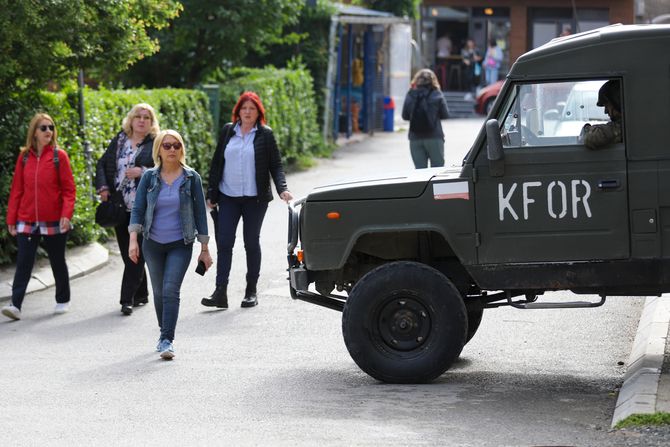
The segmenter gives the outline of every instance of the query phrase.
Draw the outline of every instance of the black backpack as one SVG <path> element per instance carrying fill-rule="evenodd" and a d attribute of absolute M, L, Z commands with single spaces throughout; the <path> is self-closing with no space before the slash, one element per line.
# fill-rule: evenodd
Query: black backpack
<path fill-rule="evenodd" d="M 53 161 L 57 176 L 58 181 L 60 186 L 59 166 L 59 162 L 58 147 L 54 147 L 53 154 Z M 29 151 L 25 151 L 23 155 L 22 164 L 24 169 L 29 157 Z"/>
<path fill-rule="evenodd" d="M 427 91 L 418 93 L 410 118 L 410 125 L 409 130 L 416 134 L 428 134 L 432 133 L 435 127 L 435 121 L 436 117 L 435 114 L 431 114 L 429 110 L 428 99 L 432 91 Z"/>
<path fill-rule="evenodd" d="M 58 148 L 54 146 L 53 155 L 53 161 L 55 168 L 58 173 L 59 170 L 59 163 Z M 23 155 L 23 161 L 22 159 L 23 167 L 25 167 L 29 157 L 29 151 L 25 151 Z"/>

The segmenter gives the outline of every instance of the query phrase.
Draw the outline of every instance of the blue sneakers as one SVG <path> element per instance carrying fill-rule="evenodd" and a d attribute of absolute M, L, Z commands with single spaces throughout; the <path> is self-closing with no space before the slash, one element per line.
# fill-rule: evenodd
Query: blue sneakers
<path fill-rule="evenodd" d="M 165 360 L 169 360 L 173 359 L 175 355 L 173 346 L 172 342 L 166 339 L 162 339 L 159 343 L 158 349 L 160 353 L 160 357 Z"/>

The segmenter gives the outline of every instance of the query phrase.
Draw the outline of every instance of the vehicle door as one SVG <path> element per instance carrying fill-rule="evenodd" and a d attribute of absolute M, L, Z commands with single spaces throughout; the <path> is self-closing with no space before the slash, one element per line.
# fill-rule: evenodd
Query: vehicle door
<path fill-rule="evenodd" d="M 497 115 L 503 143 L 503 159 L 497 172 L 492 171 L 485 146 L 479 153 L 475 163 L 476 179 L 475 188 L 478 241 L 478 260 L 479 264 L 526 263 L 622 259 L 630 257 L 627 196 L 627 166 L 625 145 L 622 141 L 597 150 L 588 149 L 581 141 L 580 133 L 585 123 L 602 124 L 608 120 L 601 107 L 596 106 L 599 88 L 607 79 L 562 82 L 522 83 L 513 85 Z"/>

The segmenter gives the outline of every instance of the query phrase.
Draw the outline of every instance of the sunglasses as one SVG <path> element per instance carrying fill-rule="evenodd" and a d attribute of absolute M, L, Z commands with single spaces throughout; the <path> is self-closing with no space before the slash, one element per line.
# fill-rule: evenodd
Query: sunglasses
<path fill-rule="evenodd" d="M 180 142 L 171 143 L 165 142 L 161 145 L 163 149 L 168 150 L 174 149 L 175 150 L 180 150 L 182 146 Z"/>
<path fill-rule="evenodd" d="M 47 129 L 53 132 L 55 128 L 54 125 L 41 125 L 38 127 L 40 131 L 45 132 L 47 131 Z"/>

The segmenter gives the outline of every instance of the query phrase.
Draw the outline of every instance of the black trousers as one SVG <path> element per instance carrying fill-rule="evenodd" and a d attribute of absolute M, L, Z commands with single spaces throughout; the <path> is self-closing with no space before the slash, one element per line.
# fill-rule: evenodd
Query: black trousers
<path fill-rule="evenodd" d="M 20 310 L 32 272 L 38 247 L 41 241 L 48 255 L 55 281 L 56 289 L 56 303 L 65 303 L 70 301 L 69 273 L 65 259 L 65 252 L 67 237 L 67 233 L 47 236 L 36 233 L 31 235 L 23 234 L 17 234 L 17 264 L 12 287 L 12 304 Z"/>
<path fill-rule="evenodd" d="M 128 211 L 126 221 L 120 225 L 115 227 L 115 231 L 118 245 L 124 264 L 124 270 L 120 295 L 120 304 L 132 306 L 134 301 L 143 300 L 148 297 L 147 275 L 145 269 L 145 261 L 141 249 L 137 265 L 128 257 L 129 241 L 129 236 L 128 227 L 130 220 L 130 213 Z M 138 234 L 138 242 L 141 248 L 143 239 L 141 234 Z"/>
<path fill-rule="evenodd" d="M 217 241 L 217 268 L 216 285 L 219 286 L 228 284 L 232 261 L 232 254 L 236 236 L 236 232 L 240 217 L 243 221 L 243 236 L 246 255 L 247 272 L 246 276 L 247 286 L 255 290 L 259 276 L 261 264 L 260 232 L 269 202 L 260 201 L 255 197 L 231 197 L 221 194 L 218 205 Z"/>

